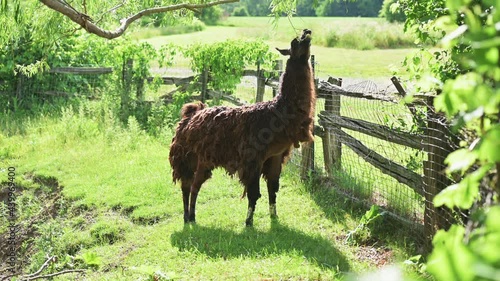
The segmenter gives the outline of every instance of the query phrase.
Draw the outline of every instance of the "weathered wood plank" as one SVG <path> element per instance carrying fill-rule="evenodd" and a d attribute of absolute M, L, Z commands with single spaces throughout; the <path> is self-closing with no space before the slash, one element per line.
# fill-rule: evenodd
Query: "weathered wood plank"
<path fill-rule="evenodd" d="M 340 129 L 333 127 L 330 129 L 338 136 L 342 143 L 346 145 L 366 161 L 378 169 L 383 173 L 388 175 L 411 188 L 421 196 L 425 196 L 423 188 L 423 184 L 421 175 L 407 169 L 401 165 L 390 160 L 384 157 L 373 150 L 367 147 L 361 142 Z"/>
<path fill-rule="evenodd" d="M 330 163 L 327 162 L 325 157 L 325 166 L 328 165 L 328 169 L 331 173 L 333 166 L 337 169 L 341 169 L 342 155 L 342 147 L 341 143 L 334 134 L 330 132 L 328 128 L 324 128 L 327 133 L 328 148 L 327 148 L 330 152 Z M 333 115 L 341 116 L 341 95 L 336 94 L 332 93 L 329 97 L 325 99 L 325 111 L 326 111 Z M 342 78 L 338 78 L 328 77 L 328 83 L 341 87 L 342 85 Z"/>
<path fill-rule="evenodd" d="M 261 68 L 260 63 L 256 66 L 258 67 L 257 72 L 257 82 L 256 97 L 255 101 L 258 102 L 262 102 L 265 92 L 265 81 L 264 72 Z"/>
<path fill-rule="evenodd" d="M 396 103 L 400 101 L 393 96 L 385 95 L 378 95 L 347 91 L 339 86 L 330 83 L 326 81 L 320 81 L 318 86 L 317 95 L 320 98 L 327 98 L 332 95 L 332 93 L 344 96 L 367 99 L 370 100 L 380 100 L 380 101 Z"/>
<path fill-rule="evenodd" d="M 49 73 L 56 73 L 77 74 L 105 74 L 114 72 L 112 67 L 56 67 L 51 69 L 50 68 Z"/>
<path fill-rule="evenodd" d="M 433 97 L 429 97 L 427 101 L 428 106 L 427 111 L 427 126 L 425 144 L 425 150 L 428 154 L 427 161 L 424 161 L 424 180 L 423 185 L 425 192 L 424 230 L 427 241 L 427 250 L 431 250 L 431 244 L 432 238 L 438 229 L 447 229 L 454 221 L 452 211 L 445 207 L 434 207 L 433 200 L 435 196 L 448 186 L 452 184 L 451 180 L 445 174 L 446 165 L 444 162 L 448 154 L 453 151 L 452 145 L 448 142 L 449 138 L 449 128 L 447 128 L 445 117 L 436 112 L 432 105 L 433 103 Z"/>
<path fill-rule="evenodd" d="M 181 77 L 169 77 L 166 76 L 158 78 L 162 80 L 162 84 L 167 85 L 174 85 L 179 86 L 183 85 L 188 84 L 195 80 L 195 76 Z M 146 80 L 150 83 L 156 78 L 154 77 L 147 77 Z"/>
<path fill-rule="evenodd" d="M 423 136 L 418 134 L 412 134 L 405 132 L 396 131 L 386 126 L 376 124 L 362 120 L 341 116 L 339 116 L 323 111 L 319 114 L 320 120 L 320 124 L 326 128 L 329 128 L 337 126 L 363 133 L 386 141 L 402 145 L 416 149 L 421 150 L 423 149 Z"/>
<path fill-rule="evenodd" d="M 218 91 L 208 90 L 207 93 L 210 97 L 214 98 L 218 98 L 229 102 L 235 105 L 239 106 L 246 105 L 247 103 L 235 97 L 230 95 L 224 94 Z"/>

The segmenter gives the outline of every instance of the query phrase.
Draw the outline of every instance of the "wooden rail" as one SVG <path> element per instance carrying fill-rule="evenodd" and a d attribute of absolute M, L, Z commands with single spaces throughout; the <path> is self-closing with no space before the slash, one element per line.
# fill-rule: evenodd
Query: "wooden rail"
<path fill-rule="evenodd" d="M 341 127 L 359 132 L 390 142 L 398 144 L 420 150 L 424 148 L 423 140 L 424 136 L 423 135 L 407 133 L 408 132 L 394 130 L 389 127 L 357 119 L 341 116 L 331 114 L 326 111 L 322 111 L 319 115 L 321 125 L 328 128 L 337 127 Z"/>
<path fill-rule="evenodd" d="M 392 177 L 401 183 L 405 184 L 411 188 L 421 196 L 425 196 L 422 183 L 422 176 L 412 171 L 401 165 L 382 156 L 373 150 L 367 147 L 361 142 L 340 129 L 332 127 L 331 130 L 339 137 L 341 142 L 347 146 L 367 162 L 371 164 L 382 172 Z"/>
<path fill-rule="evenodd" d="M 106 74 L 114 72 L 112 67 L 54 67 L 56 68 L 52 68 L 47 72 L 51 73 L 55 73 L 74 74 Z"/>

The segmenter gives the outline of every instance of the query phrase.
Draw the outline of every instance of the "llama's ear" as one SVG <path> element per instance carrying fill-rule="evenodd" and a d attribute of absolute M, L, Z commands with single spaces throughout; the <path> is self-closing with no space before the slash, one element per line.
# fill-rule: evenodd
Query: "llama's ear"
<path fill-rule="evenodd" d="M 290 54 L 291 56 L 290 49 L 282 49 L 276 48 L 276 50 L 278 50 L 281 54 L 285 56 L 290 56 Z"/>

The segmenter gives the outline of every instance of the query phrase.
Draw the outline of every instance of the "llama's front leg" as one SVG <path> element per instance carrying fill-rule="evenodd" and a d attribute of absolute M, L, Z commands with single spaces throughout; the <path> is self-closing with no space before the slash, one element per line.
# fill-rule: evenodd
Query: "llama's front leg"
<path fill-rule="evenodd" d="M 276 219 L 278 218 L 276 208 L 276 197 L 277 199 L 276 193 L 278 192 L 279 188 L 279 177 L 278 179 L 272 180 L 268 180 L 267 183 L 269 198 L 269 212 L 271 219 Z"/>
<path fill-rule="evenodd" d="M 191 186 L 190 193 L 190 201 L 189 210 L 188 221 L 191 222 L 195 222 L 195 213 L 197 197 L 202 184 L 208 179 L 211 177 L 211 170 L 205 169 L 198 169 L 196 173 L 195 172 L 195 177 Z"/>
<path fill-rule="evenodd" d="M 191 184 L 192 180 L 183 180 L 181 185 L 183 198 L 184 216 L 184 223 L 188 223 L 189 221 L 189 203 Z"/>
<path fill-rule="evenodd" d="M 263 175 L 267 181 L 267 185 L 269 197 L 269 211 L 271 219 L 277 219 L 276 202 L 276 198 L 277 198 L 276 194 L 279 190 L 279 178 L 281 173 L 282 167 L 283 156 L 275 156 L 270 158 L 264 163 L 263 170 Z"/>
<path fill-rule="evenodd" d="M 259 183 L 260 176 L 257 174 L 254 178 L 247 186 L 248 208 L 247 217 L 245 222 L 247 227 L 248 226 L 252 226 L 253 224 L 253 218 L 257 200 L 261 197 Z"/>

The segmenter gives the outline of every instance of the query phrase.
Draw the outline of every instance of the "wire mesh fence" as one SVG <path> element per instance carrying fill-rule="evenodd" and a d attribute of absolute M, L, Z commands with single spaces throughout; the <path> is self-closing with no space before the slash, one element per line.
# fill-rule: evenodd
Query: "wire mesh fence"
<path fill-rule="evenodd" d="M 458 147 L 460 137 L 452 131 L 445 118 L 434 110 L 432 97 L 424 97 L 411 104 L 402 103 L 400 95 L 394 86 L 386 85 L 379 86 L 373 81 L 357 81 L 342 87 L 334 85 L 339 81 L 333 79 L 331 84 L 321 80 L 318 87 L 318 98 L 316 106 L 317 119 L 316 138 L 314 146 L 295 151 L 293 164 L 304 165 L 302 159 L 308 155 L 314 155 L 314 169 L 331 178 L 335 189 L 340 193 L 369 205 L 377 204 L 394 216 L 416 228 L 423 230 L 422 241 L 428 242 L 437 229 L 446 227 L 458 219 L 463 218 L 466 214 L 442 208 L 434 208 L 433 199 L 441 190 L 454 183 L 453 179 L 445 173 L 446 166 L 444 162 L 447 155 Z"/>
<path fill-rule="evenodd" d="M 314 171 L 330 178 L 336 190 L 345 195 L 369 205 L 375 204 L 383 207 L 396 217 L 426 231 L 424 237 L 431 237 L 435 230 L 450 224 L 456 219 L 466 215 L 439 208 L 434 208 L 432 201 L 435 195 L 454 181 L 445 174 L 444 158 L 456 148 L 460 140 L 458 136 L 452 133 L 444 117 L 434 111 L 431 98 L 426 97 L 410 105 L 399 102 L 401 98 L 392 84 L 388 83 L 382 84 L 365 80 L 344 80 L 341 87 L 339 80 L 318 81 L 318 96 L 316 104 L 315 142 L 294 150 L 290 164 L 298 167 L 303 177 Z M 120 79 L 108 69 L 66 69 L 62 68 L 35 78 L 21 78 L 17 86 L 22 87 L 21 93 L 32 93 L 44 96 L 65 96 L 84 95 L 90 97 L 98 97 L 104 92 L 120 85 Z M 256 91 L 262 83 L 256 76 L 246 76 L 231 95 L 246 103 L 253 103 L 256 99 Z M 276 92 L 276 88 L 266 87 L 263 96 L 264 101 L 272 99 Z M 265 81 L 267 85 L 277 85 L 276 81 Z"/>

